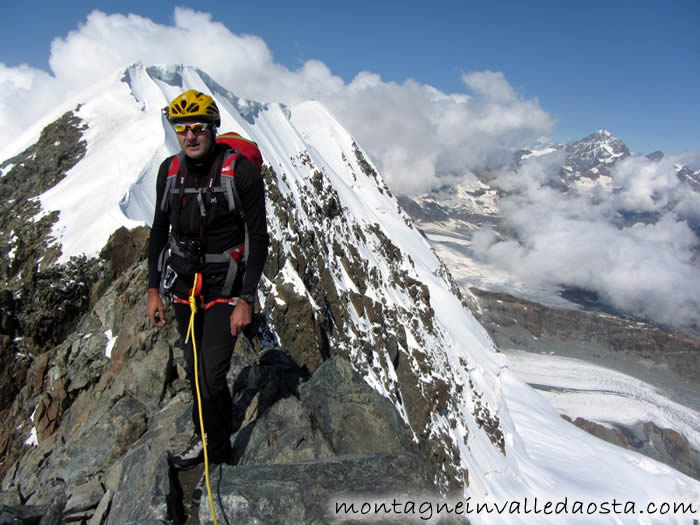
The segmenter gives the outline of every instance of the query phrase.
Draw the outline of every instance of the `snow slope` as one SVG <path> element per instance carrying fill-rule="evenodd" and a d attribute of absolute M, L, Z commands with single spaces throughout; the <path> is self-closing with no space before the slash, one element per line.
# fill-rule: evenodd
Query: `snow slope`
<path fill-rule="evenodd" d="M 630 426 L 639 421 L 650 421 L 663 428 L 671 428 L 682 434 L 695 449 L 700 449 L 700 413 L 671 400 L 668 394 L 651 385 L 628 375 L 577 359 L 551 355 L 536 354 L 515 350 L 507 350 L 508 360 L 516 376 L 537 388 L 559 413 L 601 422 L 609 422 Z"/>
<path fill-rule="evenodd" d="M 442 436 L 459 451 L 458 469 L 468 475 L 469 485 L 464 494 L 473 504 L 488 501 L 500 504 L 538 497 L 540 502 L 578 499 L 587 503 L 617 500 L 636 502 L 638 510 L 649 503 L 678 502 L 695 504 L 696 518 L 700 513 L 700 483 L 664 465 L 600 441 L 562 420 L 549 402 L 513 374 L 504 355 L 496 352 L 490 338 L 453 292 L 441 262 L 404 213 L 379 176 L 366 173 L 357 158 L 354 140 L 318 102 L 306 102 L 290 108 L 274 103 L 265 104 L 240 99 L 194 68 L 178 66 L 144 66 L 136 63 L 75 98 L 83 104 L 77 114 L 88 124 L 86 157 L 60 183 L 40 197 L 44 212 L 61 210 L 54 234 L 63 247 L 63 259 L 79 253 L 96 254 L 117 227 L 150 223 L 155 197 L 155 175 L 162 159 L 178 150 L 175 135 L 161 114 L 161 108 L 183 90 L 193 88 L 213 94 L 222 112 L 222 130 L 235 130 L 259 143 L 265 162 L 276 171 L 278 190 L 302 211 L 307 205 L 311 178 L 317 170 L 338 195 L 352 231 L 362 231 L 367 240 L 353 239 L 353 247 L 384 278 L 381 286 L 364 292 L 373 299 L 406 312 L 407 351 L 428 356 L 430 367 L 420 379 L 426 384 L 441 380 L 451 388 L 448 410 L 431 416 L 431 436 Z M 471 523 L 689 523 L 689 516 L 652 516 L 648 513 L 572 515 L 571 503 L 565 515 L 549 516 L 542 513 L 470 514 Z M 398 270 L 428 287 L 435 328 L 431 331 L 411 331 L 409 321 L 414 303 L 406 290 L 388 283 L 388 277 Z M 364 367 L 366 381 L 390 398 L 397 379 L 390 368 Z M 505 456 L 474 418 L 481 407 L 496 417 L 505 439 Z M 367 234 L 374 227 L 401 249 L 401 257 L 392 264 L 380 252 L 379 237 Z M 356 282 L 339 266 L 332 276 L 339 290 L 357 291 Z M 270 233 L 290 250 L 295 237 L 271 218 Z M 41 129 L 37 130 L 1 153 L 4 159 L 35 141 Z M 283 272 L 302 294 L 305 286 L 293 268 L 285 267 Z M 348 243 L 349 231 L 328 231 L 329 238 Z M 354 347 L 349 349 L 356 367 L 361 359 Z M 355 314 L 351 324 L 361 327 L 366 320 Z M 65 105 L 63 112 L 75 108 L 75 100 Z M 384 360 L 386 351 L 378 347 L 377 354 Z M 406 419 L 405 406 L 396 405 Z"/>

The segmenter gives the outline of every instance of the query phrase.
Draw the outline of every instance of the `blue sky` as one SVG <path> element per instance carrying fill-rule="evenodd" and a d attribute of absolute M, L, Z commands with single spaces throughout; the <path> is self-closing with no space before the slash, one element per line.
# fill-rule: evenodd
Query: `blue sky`
<path fill-rule="evenodd" d="M 295 71 L 310 59 L 318 59 L 347 83 L 361 71 L 377 72 L 383 81 L 401 83 L 411 78 L 447 93 L 469 93 L 461 78 L 463 73 L 485 71 L 500 72 L 520 98 L 536 101 L 557 123 L 551 134 L 554 141 L 573 140 L 605 127 L 640 154 L 659 148 L 669 154 L 700 148 L 700 7 L 698 0 L 661 2 L 592 0 L 584 3 L 562 2 L 440 2 L 434 8 L 426 2 L 197 2 L 196 11 L 212 13 L 212 20 L 225 24 L 232 33 L 257 35 L 265 41 L 275 62 Z M 172 25 L 174 4 L 165 2 L 76 2 L 58 4 L 37 2 L 13 3 L 4 8 L 0 45 L 0 62 L 11 69 L 25 63 L 48 72 L 52 40 L 78 28 L 94 8 L 108 13 L 134 13 L 163 25 Z M 191 42 L 205 54 L 207 35 L 201 34 L 201 41 Z"/>

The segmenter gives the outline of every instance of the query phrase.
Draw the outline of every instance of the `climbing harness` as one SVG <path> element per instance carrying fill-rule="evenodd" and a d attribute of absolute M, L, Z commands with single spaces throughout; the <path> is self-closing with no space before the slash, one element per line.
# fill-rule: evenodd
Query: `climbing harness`
<path fill-rule="evenodd" d="M 170 219 L 173 229 L 168 241 L 158 257 L 158 270 L 164 272 L 170 257 L 176 258 L 178 262 L 175 266 L 181 271 L 188 266 L 196 268 L 210 264 L 221 265 L 221 263 L 228 265 L 220 296 L 230 296 L 240 265 L 247 261 L 250 239 L 244 211 L 234 180 L 236 162 L 239 157 L 239 152 L 229 149 L 224 151 L 220 160 L 212 165 L 207 182 L 203 187 L 185 187 L 186 169 L 181 169 L 184 165 L 184 152 L 172 157 L 160 206 L 161 211 L 171 213 Z M 216 201 L 215 194 L 225 195 L 228 213 L 236 212 L 243 224 L 244 232 L 244 242 L 219 252 L 209 253 L 206 249 L 206 230 L 208 210 Z M 193 207 L 189 213 L 198 213 L 201 221 L 200 232 L 200 239 L 185 238 L 177 218 L 183 211 L 182 207 L 186 196 Z"/>
<path fill-rule="evenodd" d="M 172 234 L 169 240 L 159 258 L 159 270 L 163 271 L 161 287 L 166 292 L 171 288 L 177 278 L 177 274 L 167 262 L 169 257 L 174 255 L 190 263 L 204 264 L 217 263 L 227 263 L 227 267 L 224 282 L 220 294 L 225 297 L 230 295 L 233 289 L 234 283 L 239 271 L 241 263 L 245 261 L 247 252 L 246 244 L 241 244 L 232 248 L 225 250 L 221 253 L 214 253 L 198 254 L 196 258 L 186 251 L 187 247 L 183 249 L 184 242 L 177 242 Z M 208 310 L 208 305 L 203 308 Z"/>
<path fill-rule="evenodd" d="M 197 310 L 197 296 L 201 289 L 201 274 L 197 273 L 194 277 L 193 286 L 189 298 L 189 302 L 191 313 L 185 341 L 186 344 L 191 335 L 193 348 L 194 364 L 194 372 L 200 428 L 202 439 L 204 456 L 205 472 L 205 478 L 208 495 L 209 504 L 213 519 L 214 525 L 218 525 L 213 500 L 210 482 L 207 442 L 202 411 L 202 405 L 199 381 L 196 341 L 194 325 L 195 317 Z"/>

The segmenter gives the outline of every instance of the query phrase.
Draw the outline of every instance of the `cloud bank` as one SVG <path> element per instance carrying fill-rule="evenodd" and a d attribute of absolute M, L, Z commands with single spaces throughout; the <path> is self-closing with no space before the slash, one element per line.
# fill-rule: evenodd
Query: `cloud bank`
<path fill-rule="evenodd" d="M 0 85 L 9 96 L 0 101 L 0 120 L 5 130 L 14 131 L 40 118 L 69 95 L 136 61 L 149 65 L 182 63 L 199 67 L 238 96 L 255 100 L 281 102 L 291 106 L 304 100 L 320 100 L 349 130 L 377 164 L 388 185 L 397 193 L 410 194 L 423 192 L 444 181 L 462 177 L 468 172 L 503 162 L 510 148 L 524 146 L 551 132 L 555 122 L 534 100 L 525 100 L 518 96 L 500 72 L 476 72 L 463 75 L 464 93 L 448 94 L 410 79 L 400 84 L 384 81 L 375 73 L 363 71 L 347 84 L 320 61 L 310 60 L 294 71 L 276 62 L 266 43 L 258 36 L 234 34 L 209 14 L 176 7 L 172 25 L 161 25 L 138 15 L 109 15 L 94 10 L 77 29 L 51 42 L 50 73 L 25 66 L 9 68 L 0 63 Z"/>
<path fill-rule="evenodd" d="M 532 159 L 516 171 L 502 174 L 493 183 L 508 194 L 502 201 L 504 224 L 512 233 L 512 238 L 504 239 L 491 230 L 481 230 L 473 237 L 473 246 L 478 256 L 506 270 L 526 282 L 537 285 L 562 285 L 596 291 L 601 299 L 621 311 L 671 326 L 699 330 L 700 323 L 700 243 L 692 227 L 700 225 L 700 196 L 676 176 L 676 164 L 694 162 L 690 157 L 666 158 L 656 163 L 644 157 L 629 157 L 612 168 L 610 183 L 563 195 L 552 183 L 558 180 L 563 158 L 557 154 Z"/>

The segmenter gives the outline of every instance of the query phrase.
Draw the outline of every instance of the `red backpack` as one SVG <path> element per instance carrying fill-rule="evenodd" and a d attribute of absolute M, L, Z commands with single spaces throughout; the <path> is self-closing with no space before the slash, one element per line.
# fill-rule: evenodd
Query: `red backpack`
<path fill-rule="evenodd" d="M 246 157 L 256 166 L 259 171 L 262 169 L 263 159 L 257 144 L 253 141 L 246 139 L 236 132 L 228 132 L 216 137 L 216 143 L 226 144 Z"/>

